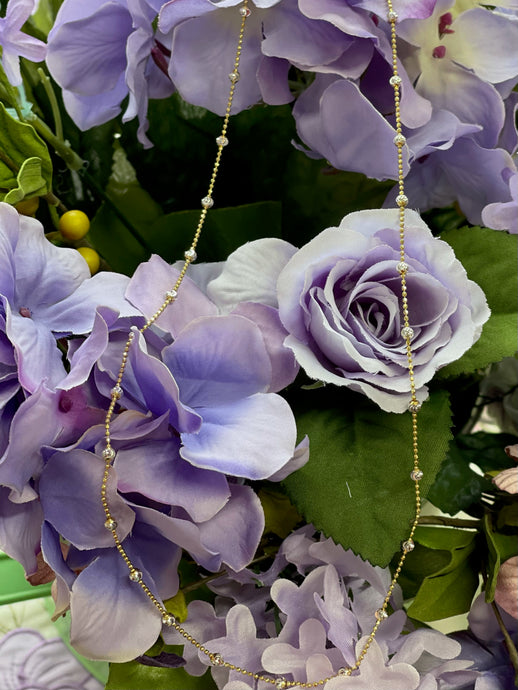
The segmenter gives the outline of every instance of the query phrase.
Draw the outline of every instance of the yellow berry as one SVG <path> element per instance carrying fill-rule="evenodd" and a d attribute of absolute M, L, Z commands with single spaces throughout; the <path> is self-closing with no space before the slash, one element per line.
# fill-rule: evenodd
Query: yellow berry
<path fill-rule="evenodd" d="M 81 240 L 87 233 L 90 226 L 90 222 L 88 216 L 83 212 L 79 210 L 71 210 L 64 213 L 59 220 L 59 229 L 63 237 L 68 240 Z"/>
<path fill-rule="evenodd" d="M 95 274 L 99 270 L 100 264 L 100 258 L 98 253 L 93 249 L 89 247 L 84 246 L 77 248 L 77 250 L 85 260 L 87 262 L 91 275 Z"/>

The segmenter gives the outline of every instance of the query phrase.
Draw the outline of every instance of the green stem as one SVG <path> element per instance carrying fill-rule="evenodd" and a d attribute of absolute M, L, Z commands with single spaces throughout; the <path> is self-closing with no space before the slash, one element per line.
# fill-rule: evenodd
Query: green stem
<path fill-rule="evenodd" d="M 5 95 L 4 97 L 8 104 L 15 109 L 18 119 L 22 122 L 26 121 L 20 108 L 18 91 L 11 85 L 6 76 L 4 70 L 0 67 L 0 85 Z"/>
<path fill-rule="evenodd" d="M 6 166 L 16 175 L 18 175 L 20 169 L 18 165 L 1 149 L 0 150 L 0 160 L 3 161 Z"/>
<path fill-rule="evenodd" d="M 491 604 L 495 616 L 504 638 L 505 643 L 507 648 L 511 663 L 515 672 L 515 680 L 514 684 L 518 689 L 518 651 L 509 633 L 506 628 L 500 612 L 496 603 L 493 601 Z"/>
<path fill-rule="evenodd" d="M 48 98 L 51 107 L 53 119 L 54 119 L 55 133 L 57 138 L 63 141 L 64 137 L 62 122 L 61 116 L 56 96 L 49 77 L 40 66 L 37 71 Z"/>
<path fill-rule="evenodd" d="M 52 146 L 55 151 L 65 162 L 70 169 L 78 171 L 84 168 L 87 163 L 79 156 L 74 152 L 66 142 L 56 136 L 52 131 L 48 125 L 35 114 L 31 114 L 29 121 L 37 132 L 46 140 L 48 144 Z"/>
<path fill-rule="evenodd" d="M 419 525 L 436 525 L 447 526 L 470 529 L 479 529 L 482 520 L 472 519 L 450 518 L 442 516 L 421 516 L 419 519 Z"/>

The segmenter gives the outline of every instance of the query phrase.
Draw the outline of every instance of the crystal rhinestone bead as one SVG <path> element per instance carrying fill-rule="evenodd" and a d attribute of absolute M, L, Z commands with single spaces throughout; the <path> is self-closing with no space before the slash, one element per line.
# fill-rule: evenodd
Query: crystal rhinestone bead
<path fill-rule="evenodd" d="M 422 405 L 419 401 L 415 400 L 412 400 L 408 405 L 408 410 L 411 412 L 417 412 L 421 409 Z"/>
<path fill-rule="evenodd" d="M 167 626 L 173 626 L 176 622 L 175 618 L 172 614 L 166 613 L 162 615 L 162 623 Z"/>
<path fill-rule="evenodd" d="M 393 22 L 397 21 L 398 17 L 397 13 L 395 11 L 391 10 L 392 11 L 389 11 L 387 16 L 389 22 Z"/>
<path fill-rule="evenodd" d="M 410 474 L 410 478 L 414 481 L 419 481 L 423 478 L 424 474 L 422 470 L 416 469 L 418 470 L 413 470 Z"/>
<path fill-rule="evenodd" d="M 398 134 L 394 137 L 393 141 L 395 145 L 399 147 L 403 146 L 406 142 L 406 138 L 403 134 Z"/>
<path fill-rule="evenodd" d="M 224 661 L 223 656 L 219 653 L 213 653 L 209 657 L 213 665 L 218 666 L 223 666 L 225 662 Z"/>
<path fill-rule="evenodd" d="M 234 84 L 238 82 L 240 78 L 240 73 L 236 70 L 235 70 L 228 75 L 231 82 Z"/>
<path fill-rule="evenodd" d="M 342 676 L 348 675 L 347 674 L 347 668 L 343 667 L 342 667 L 338 669 L 337 674 L 337 675 Z"/>
<path fill-rule="evenodd" d="M 178 294 L 178 292 L 174 289 L 167 291 L 165 295 L 166 299 L 171 300 L 175 300 Z"/>
<path fill-rule="evenodd" d="M 102 457 L 106 460 L 111 460 L 115 457 L 115 453 L 114 449 L 110 447 L 106 447 L 102 452 Z"/>
<path fill-rule="evenodd" d="M 286 679 L 282 678 L 280 678 L 276 680 L 275 685 L 276 690 L 284 690 L 289 687 L 288 686 Z"/>
<path fill-rule="evenodd" d="M 117 527 L 117 523 L 114 519 L 110 518 L 105 521 L 104 526 L 107 530 L 112 531 L 116 529 Z"/>
<path fill-rule="evenodd" d="M 399 263 L 398 261 L 396 268 L 399 273 L 405 273 L 408 271 L 409 267 L 409 266 L 406 262 L 400 261 Z"/>
<path fill-rule="evenodd" d="M 115 399 L 120 399 L 123 393 L 122 389 L 118 384 L 111 389 L 110 394 L 111 392 L 111 397 Z"/>
<path fill-rule="evenodd" d="M 142 581 L 142 572 L 138 570 L 134 569 L 130 572 L 129 577 L 129 579 L 133 582 L 134 582 L 138 583 Z"/>
<path fill-rule="evenodd" d="M 380 608 L 375 612 L 375 616 L 378 621 L 381 621 L 387 618 L 388 618 L 388 614 L 384 608 Z"/>
<path fill-rule="evenodd" d="M 206 196 L 201 199 L 201 204 L 204 209 L 208 209 L 213 207 L 214 203 L 214 201 L 211 196 Z"/>
<path fill-rule="evenodd" d="M 408 539 L 402 543 L 402 549 L 404 553 L 409 553 L 414 550 L 415 546 L 415 544 L 412 539 Z"/>
<path fill-rule="evenodd" d="M 246 7 L 241 7 L 239 10 L 239 14 L 243 17 L 249 17 L 251 13 L 250 9 Z"/>
<path fill-rule="evenodd" d="M 227 137 L 223 135 L 221 135 L 216 138 L 216 142 L 218 146 L 220 146 L 224 147 L 228 145 L 229 141 Z"/>
<path fill-rule="evenodd" d="M 408 326 L 404 327 L 401 331 L 401 335 L 405 340 L 408 339 L 412 339 L 414 336 L 414 332 L 412 328 Z"/>
<path fill-rule="evenodd" d="M 401 85 L 402 81 L 401 77 L 400 77 L 397 75 L 393 75 L 389 80 L 389 84 L 394 87 L 397 87 Z"/>
<path fill-rule="evenodd" d="M 191 249 L 185 251 L 184 254 L 185 259 L 189 261 L 195 261 L 197 257 L 195 250 L 191 248 Z"/>
<path fill-rule="evenodd" d="M 408 203 L 408 198 L 407 196 L 403 194 L 399 194 L 396 198 L 396 204 L 400 207 L 406 207 Z"/>

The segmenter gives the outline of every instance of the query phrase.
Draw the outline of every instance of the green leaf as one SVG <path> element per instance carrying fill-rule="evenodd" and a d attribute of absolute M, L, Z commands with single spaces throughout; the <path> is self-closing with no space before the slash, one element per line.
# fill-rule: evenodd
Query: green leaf
<path fill-rule="evenodd" d="M 503 534 L 494 530 L 494 527 L 491 514 L 486 512 L 483 522 L 483 527 L 487 542 L 489 559 L 488 564 L 487 580 L 485 591 L 485 598 L 488 603 L 494 600 L 494 596 L 496 587 L 498 572 L 501 564 L 518 553 L 518 543 L 516 534 Z"/>
<path fill-rule="evenodd" d="M 105 690 L 141 690 L 145 689 L 154 690 L 216 690 L 216 686 L 211 676 L 210 669 L 202 676 L 192 676 L 186 673 L 183 668 L 174 669 L 146 666 L 134 661 L 122 664 L 110 663 L 110 674 Z"/>
<path fill-rule="evenodd" d="M 200 260 L 211 261 L 224 261 L 230 253 L 246 242 L 265 237 L 281 237 L 281 203 L 266 201 L 234 207 L 213 209 L 208 213 L 197 250 Z M 159 254 L 166 260 L 172 262 L 182 258 L 184 252 L 190 245 L 200 217 L 200 210 L 189 210 L 167 214 L 157 219 L 149 230 L 148 240 L 153 251 Z"/>
<path fill-rule="evenodd" d="M 514 437 L 506 434 L 491 434 L 483 432 L 474 434 L 457 436 L 454 442 L 450 444 L 446 458 L 437 475 L 435 481 L 428 494 L 428 499 L 437 507 L 443 511 L 452 515 L 460 511 L 471 512 L 469 508 L 478 502 L 483 491 L 494 491 L 494 487 L 489 479 L 477 473 L 471 468 L 470 464 L 476 465 L 484 472 L 499 471 L 514 464 L 504 451 L 505 446 L 514 443 Z M 480 512 L 475 509 L 475 513 Z"/>
<path fill-rule="evenodd" d="M 342 400 L 351 400 L 348 406 L 327 407 L 330 386 L 324 389 L 299 392 L 299 399 L 304 398 L 304 409 L 296 414 L 299 433 L 310 435 L 310 458 L 308 463 L 284 481 L 289 496 L 301 514 L 318 529 L 375 564 L 386 566 L 400 543 L 406 537 L 414 512 L 414 487 L 409 477 L 413 465 L 411 421 L 410 416 L 386 413 L 351 394 L 349 399 L 340 388 Z M 450 436 L 450 412 L 447 393 L 440 391 L 432 394 L 419 415 L 421 469 L 425 472 L 421 487 L 422 495 L 426 494 L 445 456 Z"/>
<path fill-rule="evenodd" d="M 408 611 L 409 617 L 425 622 L 437 620 L 464 613 L 470 609 L 471 603 L 479 583 L 478 569 L 475 565 L 474 557 L 476 532 L 448 528 L 420 527 L 416 530 L 415 541 L 421 546 L 408 555 L 404 568 L 413 569 L 414 574 L 421 569 L 422 582 Z M 425 552 L 437 555 L 443 562 L 437 569 L 430 572 L 422 569 L 422 564 L 432 564 L 432 559 L 422 558 Z"/>
<path fill-rule="evenodd" d="M 41 173 L 42 162 L 40 158 L 36 157 L 25 159 L 17 176 L 17 180 L 18 186 L 10 190 L 4 197 L 4 202 L 14 205 L 26 198 L 45 195 L 48 191 L 46 182 Z"/>
<path fill-rule="evenodd" d="M 22 168 L 28 159 L 39 159 L 41 167 L 39 173 L 48 191 L 52 187 L 52 165 L 47 146 L 39 136 L 31 125 L 23 123 L 9 115 L 4 105 L 0 102 L 0 200 L 4 200 L 6 194 L 11 190 L 17 189 L 21 186 L 19 176 L 22 172 Z M 29 174 L 34 184 L 34 165 L 32 162 L 25 174 Z"/>
<path fill-rule="evenodd" d="M 518 236 L 479 227 L 466 227 L 445 232 L 440 237 L 451 245 L 467 272 L 469 278 L 477 283 L 485 293 L 492 315 L 483 328 L 482 335 L 466 354 L 440 371 L 438 376 L 455 376 L 476 371 L 515 353 L 516 349 L 516 335 L 518 324 L 516 301 L 518 278 L 516 263 Z"/>

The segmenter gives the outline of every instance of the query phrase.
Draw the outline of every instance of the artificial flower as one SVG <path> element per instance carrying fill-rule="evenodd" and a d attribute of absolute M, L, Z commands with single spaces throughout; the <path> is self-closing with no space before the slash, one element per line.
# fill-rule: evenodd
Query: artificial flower
<path fill-rule="evenodd" d="M 357 212 L 345 217 L 337 228 L 330 228 L 322 232 L 292 257 L 278 276 L 277 287 L 280 319 L 290 334 L 285 342 L 310 377 L 362 392 L 387 411 L 403 411 L 409 401 L 409 386 L 406 355 L 399 309 L 400 283 L 396 268 L 399 258 L 399 213 L 395 210 Z M 406 211 L 406 247 L 409 270 L 407 276 L 410 324 L 413 329 L 413 352 L 415 380 L 418 398 L 426 397 L 425 385 L 439 368 L 461 356 L 479 336 L 490 313 L 483 294 L 478 286 L 467 278 L 464 270 L 447 244 L 433 237 L 416 212 Z"/>
<path fill-rule="evenodd" d="M 91 277 L 86 262 L 76 250 L 56 247 L 45 238 L 43 228 L 37 220 L 20 215 L 11 205 L 0 203 L 0 240 L 2 247 L 1 258 L 0 299 L 5 315 L 5 333 L 14 348 L 19 380 L 22 387 L 32 393 L 44 381 L 48 387 L 54 386 L 66 375 L 57 341 L 63 335 L 88 333 L 93 324 L 96 306 L 103 305 L 115 308 L 124 315 L 137 314 L 136 310 L 124 299 L 123 294 L 128 279 L 120 274 L 108 273 Z"/>
<path fill-rule="evenodd" d="M 47 46 L 42 41 L 33 37 L 21 30 L 35 9 L 35 0 L 8 0 L 5 16 L 0 18 L 0 31 L 1 63 L 9 81 L 14 86 L 21 86 L 22 80 L 18 58 L 23 57 L 33 62 L 40 62 L 45 59 Z"/>
<path fill-rule="evenodd" d="M 125 121 L 139 116 L 139 140 L 148 148 L 151 144 L 146 135 L 148 124 L 146 116 L 148 98 L 166 98 L 175 89 L 161 67 L 165 56 L 161 48 L 164 37 L 159 33 L 155 35 L 152 23 L 160 4 L 144 0 L 97 0 L 86 4 L 78 0 L 66 0 L 61 6 L 48 39 L 47 65 L 53 77 L 62 88 L 65 107 L 78 126 L 84 130 L 103 123 L 119 114 L 122 102 L 129 92 L 130 99 L 124 115 Z"/>

